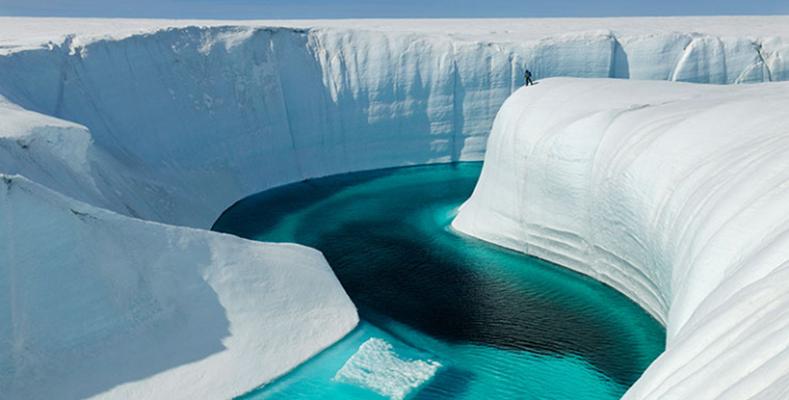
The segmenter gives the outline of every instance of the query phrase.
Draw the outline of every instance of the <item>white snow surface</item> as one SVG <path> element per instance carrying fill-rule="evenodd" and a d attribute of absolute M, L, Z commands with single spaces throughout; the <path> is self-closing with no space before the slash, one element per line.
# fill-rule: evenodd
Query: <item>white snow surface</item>
<path fill-rule="evenodd" d="M 367 388 L 381 395 L 394 400 L 402 400 L 414 389 L 419 387 L 433 377 L 441 364 L 432 360 L 404 360 L 395 353 L 392 345 L 383 339 L 377 338 L 371 338 L 363 343 L 355 354 L 351 356 L 336 374 L 334 380 Z"/>
<path fill-rule="evenodd" d="M 495 120 L 480 180 L 472 196 L 462 207 L 452 226 L 460 231 L 579 270 L 615 287 L 639 303 L 667 326 L 667 349 L 627 393 L 626 399 L 777 399 L 789 396 L 789 335 L 785 335 L 789 319 L 789 156 L 789 83 L 730 86 L 717 86 L 664 82 L 562 79 L 554 78 L 515 92 L 505 103 Z"/>
<path fill-rule="evenodd" d="M 271 187 L 312 177 L 374 168 L 483 158 L 492 121 L 503 101 L 520 86 L 525 66 L 539 78 L 555 76 L 602 77 L 723 83 L 789 80 L 789 17 L 645 18 L 530 20 L 193 21 L 0 17 L 0 173 L 8 177 L 0 209 L 0 284 L 5 287 L 0 312 L 10 324 L 0 324 L 0 391 L 21 397 L 204 398 L 229 397 L 266 382 L 297 365 L 351 329 L 359 317 L 322 258 L 309 249 L 258 244 L 205 231 L 172 226 L 207 228 L 233 201 Z M 690 308 L 669 308 L 678 295 L 663 288 L 668 278 L 642 277 L 633 269 L 622 272 L 619 281 L 648 285 L 636 293 L 629 284 L 617 286 L 649 309 L 676 331 L 692 319 Z M 760 84 L 746 87 L 708 87 L 691 91 L 760 97 L 785 85 Z M 239 286 L 232 290 L 211 278 L 220 272 Z M 682 301 L 699 302 L 700 291 L 688 291 Z M 548 81 L 535 87 L 534 93 L 556 84 Z M 762 111 L 742 121 L 760 121 Z M 133 360 L 151 355 L 150 365 Z"/>

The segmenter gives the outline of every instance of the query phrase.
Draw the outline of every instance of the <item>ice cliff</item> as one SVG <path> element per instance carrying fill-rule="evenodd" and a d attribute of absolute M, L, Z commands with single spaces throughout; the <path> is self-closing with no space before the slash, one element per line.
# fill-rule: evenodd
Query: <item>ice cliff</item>
<path fill-rule="evenodd" d="M 453 225 L 463 232 L 573 268 L 612 285 L 632 298 L 667 325 L 667 349 L 625 396 L 630 399 L 705 399 L 784 398 L 789 392 L 789 338 L 784 331 L 789 321 L 789 215 L 785 206 L 789 203 L 789 83 L 778 83 L 733 87 L 657 82 L 556 79 L 517 91 L 501 108 L 492 130 L 481 178 L 471 199 L 463 205 Z"/>
<path fill-rule="evenodd" d="M 166 398 L 234 395 L 283 373 L 352 329 L 357 317 L 353 307 L 319 255 L 306 248 L 267 246 L 173 225 L 207 228 L 231 202 L 266 188 L 311 177 L 380 167 L 483 158 L 492 120 L 504 100 L 520 85 L 523 69 L 528 66 L 538 78 L 565 76 L 672 80 L 711 83 L 742 83 L 789 79 L 789 17 L 737 17 L 729 18 L 485 21 L 369 21 L 271 22 L 94 20 L 0 18 L 0 173 L 6 174 L 0 217 L 3 251 L 0 255 L 0 281 L 8 295 L 0 299 L 0 314 L 12 323 L 0 325 L 0 393 L 19 393 L 21 397 L 52 397 L 42 379 L 57 383 L 60 397 L 104 396 L 125 398 L 160 393 Z M 621 272 L 620 281 L 646 286 L 638 293 L 629 285 L 617 285 L 666 322 L 672 298 L 663 287 L 668 278 L 640 277 L 634 269 Z M 153 342 L 177 341 L 204 324 L 213 327 L 150 367 L 129 362 Z M 213 320 L 184 304 L 180 296 L 211 309 Z M 774 90 L 771 84 L 736 89 L 733 94 Z M 118 346 L 134 328 L 140 330 L 140 341 Z M 232 289 L 215 280 L 218 274 L 241 285 Z M 195 383 L 182 393 L 172 389 L 184 381 Z M 214 374 L 233 377 L 220 384 L 208 377 Z M 730 88 L 709 87 L 704 90 L 725 95 Z M 176 291 L 163 293 L 161 283 L 171 282 Z M 536 92 L 558 84 L 549 82 L 535 86 Z M 62 323 L 69 335 L 53 336 Z M 282 331 L 298 332 L 283 342 Z M 658 86 L 671 96 L 673 85 Z M 277 291 L 265 290 L 270 280 Z M 41 360 L 53 360 L 45 370 Z M 62 306 L 63 315 L 50 314 Z M 173 275 L 186 275 L 179 283 Z"/>
<path fill-rule="evenodd" d="M 28 168 L 37 168 L 38 182 L 81 200 L 128 215 L 169 223 L 206 228 L 231 202 L 265 188 L 309 177 L 377 167 L 482 158 L 492 120 L 502 102 L 521 84 L 524 67 L 528 66 L 538 79 L 553 76 L 610 77 L 728 83 L 779 80 L 789 78 L 789 43 L 769 30 L 788 31 L 789 17 L 739 21 L 755 25 L 750 35 L 718 36 L 692 30 L 698 20 L 685 22 L 687 32 L 654 30 L 655 22 L 637 30 L 638 20 L 588 22 L 564 20 L 565 29 L 555 32 L 535 22 L 523 21 L 510 27 L 504 22 L 434 22 L 445 31 L 422 31 L 405 23 L 382 27 L 372 22 L 310 28 L 308 24 L 271 28 L 250 25 L 167 28 L 165 21 L 147 28 L 146 34 L 124 34 L 124 21 L 86 29 L 73 20 L 62 21 L 64 32 L 87 30 L 83 35 L 62 35 L 12 19 L 7 26 L 19 26 L 0 58 L 0 93 L 9 105 L 74 123 L 69 130 L 82 134 L 56 135 L 63 144 L 46 150 L 81 166 L 80 170 L 47 167 L 51 156 L 31 164 L 31 152 L 8 143 L 2 161 L 26 176 Z M 49 173 L 68 174 L 79 184 L 42 176 Z M 734 30 L 738 23 L 701 19 L 717 29 L 727 24 Z M 45 45 L 19 41 L 25 32 Z M 82 149 L 77 154 L 66 153 L 71 147 Z"/>

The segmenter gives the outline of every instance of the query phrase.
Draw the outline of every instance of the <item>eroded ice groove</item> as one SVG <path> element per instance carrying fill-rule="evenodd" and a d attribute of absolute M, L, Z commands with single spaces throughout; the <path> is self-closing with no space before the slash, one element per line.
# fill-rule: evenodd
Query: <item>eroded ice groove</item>
<path fill-rule="evenodd" d="M 453 225 L 461 231 L 574 268 L 610 284 L 630 296 L 667 325 L 667 349 L 626 394 L 627 399 L 704 399 L 783 398 L 789 390 L 789 336 L 782 333 L 789 324 L 789 277 L 786 266 L 789 261 L 789 157 L 789 84 L 779 83 L 745 86 L 712 86 L 659 82 L 603 80 L 552 79 L 519 91 L 507 100 L 495 121 L 481 178 L 471 198 L 461 209 Z"/>
<path fill-rule="evenodd" d="M 414 389 L 418 388 L 432 377 L 441 364 L 432 360 L 403 360 L 394 351 L 391 344 L 380 338 L 371 338 L 362 344 L 357 351 L 342 367 L 335 375 L 333 380 L 365 387 L 393 400 L 402 400 Z"/>

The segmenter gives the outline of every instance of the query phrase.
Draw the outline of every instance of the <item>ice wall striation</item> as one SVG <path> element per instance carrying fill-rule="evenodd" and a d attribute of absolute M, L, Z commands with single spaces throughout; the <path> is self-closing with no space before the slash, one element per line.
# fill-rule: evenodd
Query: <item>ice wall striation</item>
<path fill-rule="evenodd" d="M 705 399 L 784 398 L 789 391 L 789 338 L 783 331 L 789 320 L 786 310 L 789 305 L 789 214 L 785 211 L 789 200 L 789 106 L 789 84 L 779 83 L 730 87 L 673 83 L 606 80 L 552 79 L 516 92 L 506 101 L 494 122 L 480 182 L 452 225 L 463 232 L 579 270 L 621 290 L 667 325 L 667 349 L 625 396 L 634 399 Z"/>
<path fill-rule="evenodd" d="M 733 83 L 786 79 L 789 66 L 784 64 L 789 48 L 780 38 L 721 37 L 692 33 L 615 34 L 609 31 L 582 31 L 520 42 L 435 33 L 331 28 L 308 29 L 219 26 L 172 28 L 116 39 L 81 40 L 72 35 L 59 45 L 10 52 L 0 57 L 0 94 L 10 102 L 29 111 L 77 123 L 89 134 L 89 149 L 79 156 L 89 168 L 74 172 L 75 178 L 93 180 L 93 187 L 75 185 L 68 195 L 121 213 L 169 223 L 207 227 L 227 205 L 244 196 L 275 185 L 334 173 L 407 164 L 482 159 L 489 128 L 500 105 L 520 84 L 526 65 L 540 78 L 555 76 L 606 77 Z M 63 185 L 61 178 L 38 181 L 48 186 Z M 4 162 L 19 165 L 18 154 Z"/>

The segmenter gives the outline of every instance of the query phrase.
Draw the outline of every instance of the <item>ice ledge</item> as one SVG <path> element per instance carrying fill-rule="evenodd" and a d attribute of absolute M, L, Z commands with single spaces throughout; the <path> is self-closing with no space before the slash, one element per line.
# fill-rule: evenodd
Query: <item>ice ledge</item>
<path fill-rule="evenodd" d="M 789 84 L 779 83 L 742 87 L 608 80 L 551 79 L 515 92 L 505 103 L 495 120 L 480 181 L 472 197 L 461 209 L 453 225 L 461 231 L 577 269 L 623 291 L 667 325 L 667 349 L 627 394 L 626 398 L 676 399 L 775 398 L 789 390 L 789 337 L 784 333 L 789 321 L 789 212 L 789 158 L 785 157 L 789 146 Z"/>

